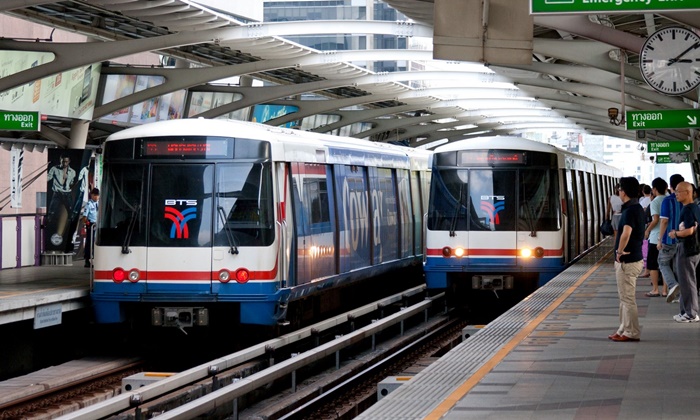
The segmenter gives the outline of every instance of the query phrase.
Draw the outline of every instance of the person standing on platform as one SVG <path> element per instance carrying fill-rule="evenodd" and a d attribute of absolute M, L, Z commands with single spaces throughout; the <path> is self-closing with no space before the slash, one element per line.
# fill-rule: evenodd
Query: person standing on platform
<path fill-rule="evenodd" d="M 700 249 L 692 242 L 696 241 L 695 235 L 700 219 L 700 209 L 693 199 L 693 186 L 687 182 L 680 182 L 676 189 L 676 198 L 683 206 L 679 218 L 680 222 L 677 230 L 671 230 L 670 236 L 679 239 L 679 243 L 675 259 L 679 283 L 681 291 L 680 296 L 680 313 L 672 318 L 677 322 L 690 323 L 700 321 L 698 304 L 697 283 L 695 272 L 700 259 Z"/>
<path fill-rule="evenodd" d="M 649 271 L 652 284 L 652 290 L 644 295 L 648 297 L 655 297 L 662 296 L 666 297 L 668 293 L 667 284 L 663 280 L 663 291 L 659 294 L 659 285 L 662 280 L 660 273 L 658 259 L 659 252 L 657 246 L 660 228 L 659 217 L 661 205 L 666 195 L 668 185 L 663 178 L 658 177 L 653 180 L 651 187 L 654 198 L 651 202 L 648 207 L 651 220 L 647 225 L 645 232 L 645 239 L 647 239 L 647 259 L 646 266 Z"/>
<path fill-rule="evenodd" d="M 86 228 L 85 251 L 85 262 L 84 266 L 87 268 L 91 267 L 92 251 L 93 247 L 94 235 L 97 220 L 98 208 L 98 204 L 100 192 L 98 188 L 93 188 L 90 192 L 90 198 L 87 203 L 83 212 L 83 218 Z"/>
<path fill-rule="evenodd" d="M 660 227 L 657 248 L 659 251 L 659 269 L 668 288 L 667 302 L 671 303 L 678 297 L 680 290 L 674 271 L 671 265 L 674 260 L 677 248 L 677 240 L 669 236 L 671 229 L 677 229 L 679 222 L 679 217 L 682 206 L 676 199 L 675 190 L 678 184 L 684 181 L 683 175 L 675 174 L 670 177 L 670 193 L 663 199 L 660 214 Z"/>
<path fill-rule="evenodd" d="M 645 212 L 647 227 L 651 222 L 651 217 L 649 205 L 650 205 L 653 199 L 652 186 L 645 184 L 640 184 L 640 195 L 639 202 Z M 649 239 L 647 235 L 645 235 L 645 239 L 643 245 L 643 251 L 644 271 L 640 277 L 647 278 L 651 276 L 648 266 L 648 249 Z M 654 288 L 658 293 L 658 283 Z"/>
<path fill-rule="evenodd" d="M 617 236 L 618 226 L 620 220 L 622 201 L 619 195 L 620 184 L 616 184 L 614 188 L 614 193 L 609 197 L 606 214 L 607 214 L 607 219 L 611 221 L 613 229 L 613 236 Z"/>
<path fill-rule="evenodd" d="M 617 342 L 640 341 L 640 331 L 636 299 L 635 295 L 637 278 L 642 271 L 643 266 L 642 245 L 645 229 L 645 217 L 643 207 L 638 203 L 639 189 L 639 181 L 633 177 L 622 177 L 620 181 L 619 196 L 622 200 L 621 215 L 615 242 L 615 275 L 620 302 L 619 307 L 620 324 L 616 332 L 607 338 Z"/>

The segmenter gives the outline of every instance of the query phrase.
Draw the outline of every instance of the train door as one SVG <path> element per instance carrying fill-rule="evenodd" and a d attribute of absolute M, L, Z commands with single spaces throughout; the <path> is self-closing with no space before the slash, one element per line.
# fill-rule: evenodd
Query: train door
<path fill-rule="evenodd" d="M 564 178 L 565 180 L 563 193 L 566 200 L 567 216 L 567 232 L 566 261 L 570 262 L 573 257 L 577 255 L 576 245 L 577 243 L 576 239 L 577 213 L 579 209 L 576 201 L 574 183 L 573 171 L 565 168 L 564 173 Z"/>
<path fill-rule="evenodd" d="M 148 251 L 146 267 L 147 273 L 147 292 L 186 293 L 211 292 L 212 230 L 214 170 L 214 164 L 158 164 L 152 166 L 149 208 L 149 218 Z"/>
<path fill-rule="evenodd" d="M 518 175 L 516 170 L 470 169 L 469 174 L 468 190 L 469 194 L 469 206 L 470 212 L 468 249 L 471 256 L 469 264 L 501 265 L 505 264 L 516 265 L 516 258 L 512 258 L 512 251 L 517 248 L 516 219 L 518 199 L 517 194 L 517 185 Z M 493 258 L 483 258 L 489 254 Z"/>
<path fill-rule="evenodd" d="M 295 195 L 294 216 L 297 239 L 295 260 L 297 269 L 294 284 L 304 284 L 318 278 L 336 274 L 336 245 L 335 214 L 330 210 L 334 207 L 332 183 L 328 181 L 332 178 L 329 165 L 303 163 L 295 163 L 291 165 L 293 194 Z"/>

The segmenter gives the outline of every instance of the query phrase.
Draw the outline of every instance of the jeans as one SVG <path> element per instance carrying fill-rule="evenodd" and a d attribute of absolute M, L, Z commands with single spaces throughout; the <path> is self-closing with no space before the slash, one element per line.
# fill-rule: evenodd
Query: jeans
<path fill-rule="evenodd" d="M 669 290 L 674 286 L 678 284 L 676 277 L 671 267 L 671 264 L 676 254 L 677 250 L 677 244 L 670 245 L 662 244 L 662 248 L 659 252 L 658 261 L 659 265 L 659 269 L 662 275 L 663 279 L 667 285 Z"/>

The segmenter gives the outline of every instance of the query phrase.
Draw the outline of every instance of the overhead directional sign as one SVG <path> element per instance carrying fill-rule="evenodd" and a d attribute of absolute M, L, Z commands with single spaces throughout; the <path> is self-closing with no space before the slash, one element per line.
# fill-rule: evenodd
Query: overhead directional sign
<path fill-rule="evenodd" d="M 696 0 L 531 0 L 531 14 L 540 14 L 549 13 L 566 14 L 587 13 L 591 14 L 598 13 L 639 13 L 688 10 L 695 10 L 700 9 L 700 3 Z"/>
<path fill-rule="evenodd" d="M 690 109 L 686 110 L 663 110 L 641 111 L 626 111 L 626 126 L 628 130 L 670 129 L 696 128 L 700 127 L 700 109 Z"/>
<path fill-rule="evenodd" d="M 682 141 L 678 140 L 672 141 L 655 141 L 647 141 L 647 149 L 649 153 L 670 153 L 677 152 L 688 153 L 693 152 L 693 141 Z"/>
<path fill-rule="evenodd" d="M 19 111 L 15 112 L 11 111 L 0 111 L 0 130 L 15 131 L 40 131 L 40 116 L 39 112 L 27 112 Z"/>
<path fill-rule="evenodd" d="M 660 164 L 681 163 L 686 163 L 690 161 L 688 153 L 674 153 L 667 155 L 660 155 L 656 156 L 656 163 Z"/>

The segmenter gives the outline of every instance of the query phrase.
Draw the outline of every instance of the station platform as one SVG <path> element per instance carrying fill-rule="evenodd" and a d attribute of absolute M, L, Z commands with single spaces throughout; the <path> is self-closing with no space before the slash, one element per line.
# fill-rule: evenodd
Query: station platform
<path fill-rule="evenodd" d="M 69 265 L 35 266 L 0 270 L 0 325 L 29 320 L 38 320 L 50 325 L 60 322 L 60 314 L 89 306 L 90 269 L 84 267 L 84 260 L 78 260 Z M 34 328 L 39 328 L 43 326 L 37 324 Z"/>
<path fill-rule="evenodd" d="M 700 323 L 678 323 L 671 318 L 680 311 L 678 303 L 667 303 L 664 297 L 645 297 L 651 286 L 648 278 L 638 278 L 636 295 L 641 328 L 641 342 L 612 342 L 607 336 L 615 333 L 619 323 L 618 310 L 619 306 L 611 248 L 614 242 L 610 238 L 595 250 L 497 319 L 479 329 L 448 353 L 385 396 L 357 418 L 362 419 L 436 419 L 453 420 L 476 419 L 696 419 L 700 403 L 698 392 L 700 361 Z"/>

